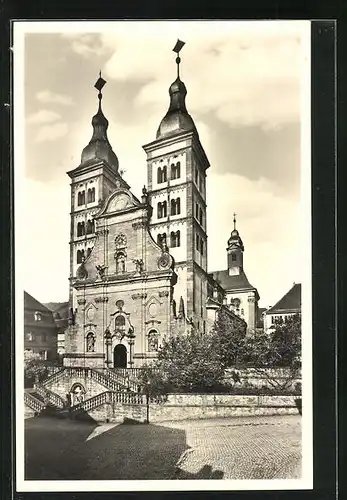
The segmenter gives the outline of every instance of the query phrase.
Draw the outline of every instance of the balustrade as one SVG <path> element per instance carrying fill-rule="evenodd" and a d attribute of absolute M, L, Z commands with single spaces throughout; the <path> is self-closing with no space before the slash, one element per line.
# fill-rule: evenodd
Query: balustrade
<path fill-rule="evenodd" d="M 24 396 L 24 402 L 32 409 L 39 412 L 43 409 L 45 408 L 45 404 L 37 399 L 29 393 L 25 391 Z"/>
<path fill-rule="evenodd" d="M 44 399 L 46 399 L 51 403 L 57 407 L 62 409 L 65 405 L 65 404 L 64 400 L 58 395 L 40 384 L 36 383 L 38 384 L 35 384 L 35 389 L 37 393 L 41 395 Z"/>

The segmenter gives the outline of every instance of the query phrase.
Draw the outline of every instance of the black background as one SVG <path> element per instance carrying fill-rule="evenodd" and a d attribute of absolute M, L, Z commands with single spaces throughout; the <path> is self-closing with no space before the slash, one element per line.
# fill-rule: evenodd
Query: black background
<path fill-rule="evenodd" d="M 204 1 L 183 3 L 171 1 L 145 2 L 127 1 L 123 3 L 102 1 L 92 2 L 61 1 L 57 3 L 40 1 L 35 3 L 5 0 L 0 4 L 1 26 L 1 123 L 0 205 L 1 215 L 0 250 L 0 306 L 1 320 L 0 337 L 1 359 L 1 413 L 2 421 L 0 446 L 1 497 L 38 500 L 77 499 L 124 498 L 128 499 L 177 498 L 197 498 L 201 497 L 243 499 L 285 499 L 298 498 L 326 500 L 336 498 L 347 498 L 343 493 L 343 472 L 347 473 L 347 464 L 342 452 L 342 439 L 347 435 L 342 425 L 346 420 L 346 386 L 343 363 L 339 362 L 339 422 L 337 425 L 337 381 L 336 358 L 337 346 L 340 360 L 346 343 L 343 333 L 345 325 L 343 295 L 346 287 L 343 277 L 345 273 L 346 240 L 343 222 L 347 164 L 346 155 L 347 130 L 346 121 L 347 81 L 346 77 L 347 43 L 346 15 L 347 7 L 346 1 L 256 2 Z M 121 18 L 146 19 L 309 19 L 318 20 L 312 27 L 312 133 L 313 301 L 314 437 L 314 491 L 232 492 L 207 492 L 69 493 L 15 493 L 15 442 L 11 435 L 14 430 L 14 409 L 13 358 L 15 335 L 14 322 L 13 169 L 11 143 L 13 133 L 11 121 L 12 110 L 11 19 L 27 20 L 84 19 L 96 20 Z M 340 447 L 337 449 L 337 426 L 339 426 Z M 335 55 L 337 55 L 337 82 L 335 78 Z M 334 18 L 339 22 L 334 32 Z M 338 344 L 336 333 L 337 326 L 339 331 Z M 337 155 L 339 167 L 336 171 Z M 41 271 L 33 268 L 32 273 Z"/>

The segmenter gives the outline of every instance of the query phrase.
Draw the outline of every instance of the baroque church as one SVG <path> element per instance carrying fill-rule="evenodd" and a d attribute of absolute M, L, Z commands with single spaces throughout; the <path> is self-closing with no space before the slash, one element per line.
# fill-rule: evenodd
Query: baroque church
<path fill-rule="evenodd" d="M 208 273 L 208 254 L 206 219 L 206 189 L 207 173 L 210 165 L 193 120 L 186 108 L 187 89 L 180 77 L 180 50 L 185 43 L 178 41 L 174 49 L 176 53 L 177 77 L 169 88 L 169 108 L 160 123 L 154 140 L 143 147 L 147 157 L 147 185 L 138 199 L 119 171 L 119 161 L 107 137 L 108 121 L 102 109 L 102 90 L 106 82 L 101 75 L 95 85 L 98 92 L 98 109 L 92 120 L 92 138 L 82 152 L 80 165 L 68 172 L 71 182 L 71 211 L 69 300 L 70 308 L 69 326 L 65 332 L 64 367 L 115 368 L 138 368 L 155 359 L 163 338 L 171 334 L 183 334 L 193 328 L 202 333 L 210 330 L 221 308 L 227 310 L 232 320 L 250 331 L 255 329 L 259 296 L 257 290 L 249 283 L 243 268 L 244 246 L 234 221 L 234 228 L 227 242 L 227 269 Z"/>

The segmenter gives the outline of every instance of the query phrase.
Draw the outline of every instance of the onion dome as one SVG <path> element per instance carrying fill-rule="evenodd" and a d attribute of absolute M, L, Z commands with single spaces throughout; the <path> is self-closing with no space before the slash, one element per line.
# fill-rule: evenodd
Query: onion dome
<path fill-rule="evenodd" d="M 244 246 L 241 238 L 237 229 L 236 228 L 236 215 L 234 212 L 234 217 L 233 221 L 234 225 L 234 229 L 232 230 L 230 238 L 228 240 L 228 249 L 237 247 L 244 251 Z"/>
<path fill-rule="evenodd" d="M 88 145 L 83 149 L 81 159 L 81 164 L 90 163 L 96 161 L 104 160 L 106 162 L 112 167 L 115 172 L 118 172 L 119 163 L 116 155 L 112 149 L 107 136 L 107 131 L 109 123 L 106 117 L 104 116 L 101 105 L 102 95 L 101 90 L 106 82 L 102 77 L 100 72 L 100 76 L 95 86 L 99 91 L 98 95 L 99 103 L 98 110 L 92 119 L 93 135 Z"/>
<path fill-rule="evenodd" d="M 196 131 L 196 128 L 193 120 L 186 108 L 185 99 L 187 92 L 185 85 L 178 77 L 171 85 L 169 89 L 170 101 L 170 106 L 165 116 L 162 120 L 159 126 L 156 137 L 159 139 L 171 136 L 181 132 Z"/>
<path fill-rule="evenodd" d="M 179 74 L 179 65 L 181 60 L 179 56 L 179 52 L 185 43 L 178 40 L 173 50 L 178 54 L 176 59 L 177 69 L 177 78 L 171 85 L 169 89 L 170 101 L 169 109 L 161 122 L 157 131 L 156 138 L 159 139 L 171 136 L 181 132 L 195 131 L 197 133 L 193 119 L 189 114 L 186 108 L 185 100 L 187 93 L 186 85 L 181 80 Z"/>

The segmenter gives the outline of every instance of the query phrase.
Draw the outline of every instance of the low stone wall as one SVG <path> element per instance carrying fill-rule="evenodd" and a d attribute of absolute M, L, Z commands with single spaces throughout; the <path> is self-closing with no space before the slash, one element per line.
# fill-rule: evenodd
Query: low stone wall
<path fill-rule="evenodd" d="M 249 416 L 262 415 L 277 415 L 298 414 L 294 396 L 240 396 L 220 394 L 170 394 L 165 403 L 149 405 L 149 418 L 150 422 L 154 422 L 177 421 L 189 419 L 200 419 Z M 126 418 L 142 422 L 146 421 L 147 408 L 146 405 L 115 404 L 106 404 L 87 413 L 97 421 L 122 422 Z"/>
<path fill-rule="evenodd" d="M 233 368 L 229 368 L 225 370 L 225 374 L 224 381 L 238 387 L 249 386 L 259 388 L 266 387 L 270 388 L 273 387 L 269 381 L 269 379 L 275 379 L 279 384 L 283 384 L 288 380 L 289 368 L 268 368 L 260 370 L 250 367 L 241 369 Z M 298 377 L 288 383 L 288 388 L 293 389 L 295 388 L 296 384 L 301 383 L 301 374 L 299 371 Z M 233 379 L 233 372 L 236 371 L 240 378 L 240 382 L 235 383 Z"/>

